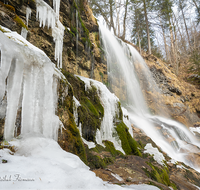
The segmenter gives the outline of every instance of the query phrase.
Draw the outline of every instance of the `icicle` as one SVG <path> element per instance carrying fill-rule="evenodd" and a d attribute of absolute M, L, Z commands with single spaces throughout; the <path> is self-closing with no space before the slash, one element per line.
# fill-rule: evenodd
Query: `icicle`
<path fill-rule="evenodd" d="M 55 27 L 56 15 L 56 14 L 52 8 L 46 3 L 42 0 L 37 0 L 36 3 L 37 3 L 36 10 L 36 20 L 39 20 L 40 24 L 39 26 L 42 27 L 43 25 L 43 27 L 47 26 L 49 29 L 49 27 L 53 28 Z"/>
<path fill-rule="evenodd" d="M 64 32 L 65 28 L 64 27 L 59 20 L 58 20 L 56 24 L 57 24 L 57 27 L 53 28 L 52 30 L 52 34 L 55 44 L 55 60 L 57 60 L 57 66 L 60 68 L 62 68 L 62 58 L 63 44 L 63 40 Z"/>
<path fill-rule="evenodd" d="M 2 44 L 0 44 L 1 50 L 1 60 L 0 77 L 0 101 L 2 100 L 5 93 L 5 85 L 6 79 L 8 75 L 10 69 L 12 58 L 12 54 L 10 54 L 10 53 L 6 48 L 5 50 L 5 46 Z M 0 33 L 0 38 L 2 35 L 0 31 Z M 1 39 L 2 41 L 2 38 Z"/>
<path fill-rule="evenodd" d="M 22 37 L 26 39 L 27 37 L 28 30 L 25 29 L 27 28 L 22 27 L 21 34 Z"/>
<path fill-rule="evenodd" d="M 23 61 L 20 57 L 16 55 L 17 59 L 13 57 L 12 61 L 11 65 L 12 64 L 8 77 L 7 82 L 7 108 L 5 124 L 4 134 L 4 138 L 6 139 L 10 139 L 14 136 L 15 124 L 17 114 L 17 110 L 19 102 L 20 95 L 21 89 L 22 80 L 23 72 Z"/>
<path fill-rule="evenodd" d="M 78 127 L 78 114 L 77 110 L 79 106 L 81 106 L 80 102 L 73 96 L 74 103 L 73 106 L 73 113 L 75 122 Z"/>
<path fill-rule="evenodd" d="M 56 16 L 59 17 L 60 4 L 60 0 L 53 0 L 53 5 L 55 13 L 56 11 Z"/>
<path fill-rule="evenodd" d="M 47 25 L 48 29 L 50 26 L 52 29 L 52 34 L 55 44 L 55 59 L 57 62 L 57 66 L 60 68 L 62 68 L 62 60 L 63 42 L 64 32 L 65 28 L 61 23 L 59 20 L 59 14 L 60 4 L 60 0 L 53 0 L 54 10 L 46 3 L 42 0 L 38 0 L 36 1 L 37 5 L 36 18 L 40 23 L 40 27 L 44 27 Z"/>
<path fill-rule="evenodd" d="M 26 11 L 26 19 L 27 25 L 28 27 L 28 23 L 30 16 L 31 18 L 31 12 L 32 12 L 30 8 L 30 7 L 27 6 Z"/>

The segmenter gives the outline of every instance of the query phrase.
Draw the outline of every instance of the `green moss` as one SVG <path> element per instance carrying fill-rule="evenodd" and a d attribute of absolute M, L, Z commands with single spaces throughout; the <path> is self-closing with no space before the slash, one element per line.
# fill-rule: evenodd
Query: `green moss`
<path fill-rule="evenodd" d="M 5 7 L 12 12 L 15 13 L 15 8 L 13 6 L 6 4 L 1 3 L 1 5 Z"/>
<path fill-rule="evenodd" d="M 123 155 L 123 153 L 115 149 L 115 148 L 113 143 L 109 141 L 104 141 L 105 147 L 106 145 L 106 150 L 111 153 L 111 155 L 115 157 L 119 155 Z"/>
<path fill-rule="evenodd" d="M 118 155 L 120 154 L 121 155 L 122 153 L 116 150 L 111 142 L 107 141 L 106 143 L 106 147 L 104 149 L 104 147 L 100 145 L 96 145 L 96 147 L 91 149 L 86 148 L 86 152 L 87 156 L 88 164 L 91 169 L 105 168 L 107 165 L 112 164 L 114 163 L 115 159 L 115 156 Z M 107 154 L 103 156 L 102 152 L 110 152 L 111 154 L 111 156 L 108 155 L 110 154 Z M 110 146 L 113 146 L 111 149 Z M 101 158 L 100 156 L 101 154 Z M 116 155 L 114 156 L 112 155 Z"/>
<path fill-rule="evenodd" d="M 75 37 L 75 35 L 71 30 L 66 27 L 65 26 L 65 31 L 66 31 L 70 34 L 71 34 L 72 37 Z"/>
<path fill-rule="evenodd" d="M 105 168 L 107 164 L 105 163 L 104 158 L 103 160 L 100 156 L 92 154 L 88 149 L 87 151 L 87 158 L 89 167 L 92 169 Z"/>
<path fill-rule="evenodd" d="M 59 117 L 63 124 L 65 128 L 66 129 L 62 129 L 62 134 L 60 130 L 60 132 L 58 142 L 63 149 L 79 156 L 81 160 L 87 164 L 86 152 L 78 129 L 74 121 L 73 110 L 73 90 L 71 86 L 66 79 L 61 79 L 60 82 L 59 89 L 58 108 L 58 113 Z M 68 90 L 68 94 L 66 94 L 66 87 Z"/>
<path fill-rule="evenodd" d="M 177 188 L 175 184 L 170 181 L 169 176 L 169 171 L 167 167 L 168 166 L 164 166 L 161 168 L 159 168 L 153 165 L 152 163 L 148 162 L 147 163 L 151 168 L 153 170 L 149 171 L 147 168 L 143 168 L 143 169 L 148 177 L 152 178 L 151 179 L 163 184 L 167 186 L 171 186 L 176 190 Z"/>
<path fill-rule="evenodd" d="M 74 7 L 78 12 L 78 17 L 81 24 L 81 26 L 85 34 L 86 40 L 87 41 L 89 46 L 92 47 L 92 44 L 90 40 L 89 39 L 89 30 L 86 28 L 84 23 L 82 19 L 80 14 L 79 9 L 75 1 L 73 1 L 73 5 Z"/>
<path fill-rule="evenodd" d="M 117 105 L 118 106 L 118 110 L 119 112 L 117 116 L 117 119 L 122 120 L 123 120 L 123 113 L 121 107 L 121 103 L 119 101 Z"/>
<path fill-rule="evenodd" d="M 85 37 L 81 37 L 81 41 L 84 45 L 86 43 L 87 39 Z"/>
<path fill-rule="evenodd" d="M 82 135 L 86 140 L 95 142 L 96 137 L 96 129 L 100 129 L 101 123 L 104 113 L 104 109 L 101 103 L 97 93 L 97 90 L 93 85 L 92 88 L 86 91 L 85 90 L 85 83 L 78 78 L 79 77 L 74 77 L 73 75 L 66 71 L 62 70 L 63 73 L 73 87 L 74 96 L 78 99 L 81 104 L 81 106 L 79 106 L 77 110 L 78 114 L 78 123 L 82 123 Z"/>
<path fill-rule="evenodd" d="M 96 144 L 96 147 L 89 149 L 92 151 L 99 153 L 106 150 L 105 149 L 103 146 L 102 146 L 98 144 Z"/>
<path fill-rule="evenodd" d="M 26 26 L 22 20 L 21 20 L 19 16 L 16 15 L 14 19 L 15 22 L 22 27 L 26 28 L 26 30 L 28 30 L 27 26 Z"/>
<path fill-rule="evenodd" d="M 97 128 L 100 128 L 100 121 L 97 119 L 95 117 L 91 112 L 89 112 L 87 108 L 83 105 L 79 107 L 78 108 L 78 122 L 82 124 L 82 133 L 83 139 L 84 137 L 87 141 L 91 141 L 95 142 L 96 140 L 95 141 L 96 132 Z"/>
<path fill-rule="evenodd" d="M 70 30 L 72 34 L 73 32 L 74 36 L 76 35 L 74 34 L 78 34 L 78 29 L 77 31 L 76 27 L 73 27 L 71 24 L 71 30 Z"/>
<path fill-rule="evenodd" d="M 99 117 L 99 113 L 98 112 L 94 106 L 91 102 L 87 97 L 83 97 L 81 100 L 81 105 L 87 108 L 89 112 L 91 112 L 94 116 Z"/>
<path fill-rule="evenodd" d="M 116 130 L 118 135 L 121 141 L 122 145 L 122 147 L 124 151 L 127 155 L 132 155 L 130 154 L 141 156 L 141 154 L 139 150 L 138 151 L 138 147 L 137 143 L 131 136 L 126 125 L 122 122 L 121 122 L 117 125 Z"/>

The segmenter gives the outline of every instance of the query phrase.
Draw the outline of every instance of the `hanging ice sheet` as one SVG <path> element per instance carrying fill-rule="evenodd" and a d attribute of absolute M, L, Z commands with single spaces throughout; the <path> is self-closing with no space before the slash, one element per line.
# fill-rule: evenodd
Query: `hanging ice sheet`
<path fill-rule="evenodd" d="M 60 124 L 59 118 L 55 114 L 57 99 L 57 81 L 61 75 L 50 60 L 45 54 L 45 53 L 28 42 L 20 35 L 15 32 L 12 32 L 6 29 L 8 32 L 4 34 L 0 32 L 1 65 L 0 72 L 0 101 L 7 96 L 6 120 L 5 118 L 4 135 L 5 139 L 10 140 L 14 135 L 17 112 L 21 109 L 21 134 L 35 133 L 42 134 L 46 137 L 57 139 L 57 131 Z"/>

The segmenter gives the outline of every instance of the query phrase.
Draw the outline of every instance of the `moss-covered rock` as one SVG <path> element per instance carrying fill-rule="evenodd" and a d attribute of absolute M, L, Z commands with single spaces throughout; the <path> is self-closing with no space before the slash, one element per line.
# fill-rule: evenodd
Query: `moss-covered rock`
<path fill-rule="evenodd" d="M 67 81 L 68 80 L 61 79 L 63 80 L 60 80 L 59 90 L 58 107 L 58 115 L 63 124 L 63 128 L 59 130 L 58 141 L 58 142 L 63 149 L 74 154 L 78 155 L 81 159 L 81 160 L 87 164 L 87 160 L 84 146 L 78 129 L 74 121 L 73 110 L 73 90 L 71 86 Z"/>
<path fill-rule="evenodd" d="M 78 123 L 81 123 L 82 131 L 82 137 L 88 141 L 92 141 L 95 142 L 95 137 L 97 128 L 98 129 L 100 129 L 101 123 L 104 113 L 104 109 L 102 105 L 98 96 L 97 90 L 93 85 L 91 89 L 85 90 L 85 83 L 79 79 L 80 78 L 74 76 L 68 72 L 67 71 L 63 71 L 63 73 L 73 87 L 74 96 L 77 98 L 81 105 L 82 106 L 79 106 L 77 110 L 78 114 Z"/>
<path fill-rule="evenodd" d="M 141 156 L 141 154 L 138 148 L 138 144 L 137 143 L 131 136 L 126 125 L 122 122 L 121 121 L 118 125 L 117 123 L 116 130 L 118 135 L 121 141 L 122 145 L 122 147 L 124 151 L 127 155 L 132 155 L 130 154 Z"/>
<path fill-rule="evenodd" d="M 108 141 L 104 141 L 105 147 L 102 146 L 97 144 L 95 148 L 90 149 L 86 148 L 86 152 L 87 156 L 88 164 L 91 169 L 105 168 L 107 165 L 112 164 L 113 164 L 118 157 L 124 158 L 124 154 L 117 150 L 116 150 L 112 142 Z"/>
<path fill-rule="evenodd" d="M 148 177 L 152 178 L 151 179 L 163 184 L 167 186 L 171 186 L 175 190 L 177 189 L 176 185 L 172 182 L 170 181 L 169 172 L 167 165 L 160 167 L 160 168 L 156 166 L 149 162 L 146 163 L 150 166 L 152 170 L 150 172 L 147 168 L 143 168 L 143 169 Z"/>
<path fill-rule="evenodd" d="M 107 141 L 104 141 L 105 147 L 106 145 L 106 150 L 111 153 L 112 156 L 114 157 L 119 156 L 123 156 L 123 153 L 118 150 L 116 150 L 113 143 L 109 141 L 105 140 Z"/>

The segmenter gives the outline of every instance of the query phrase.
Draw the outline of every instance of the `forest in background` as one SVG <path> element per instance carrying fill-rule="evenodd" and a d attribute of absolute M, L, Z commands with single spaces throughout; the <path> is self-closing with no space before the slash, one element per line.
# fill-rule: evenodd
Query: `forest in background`
<path fill-rule="evenodd" d="M 127 40 L 130 41 L 139 47 L 140 54 L 142 50 L 146 51 L 149 55 L 152 54 L 160 58 L 171 65 L 176 75 L 180 74 L 179 67 L 190 62 L 190 65 L 187 69 L 187 71 L 193 73 L 194 76 L 200 79 L 200 6 L 200 0 L 127 0 L 89 0 L 94 16 L 98 18 L 103 18 L 108 27 L 112 30 L 114 34 L 123 40 Z"/>

